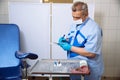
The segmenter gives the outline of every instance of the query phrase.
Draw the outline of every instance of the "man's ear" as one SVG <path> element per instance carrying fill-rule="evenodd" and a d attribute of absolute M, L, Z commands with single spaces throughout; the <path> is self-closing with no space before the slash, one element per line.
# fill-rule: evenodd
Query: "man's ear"
<path fill-rule="evenodd" d="M 83 10 L 82 13 L 83 18 L 84 17 L 89 15 L 88 14 L 87 12 Z"/>

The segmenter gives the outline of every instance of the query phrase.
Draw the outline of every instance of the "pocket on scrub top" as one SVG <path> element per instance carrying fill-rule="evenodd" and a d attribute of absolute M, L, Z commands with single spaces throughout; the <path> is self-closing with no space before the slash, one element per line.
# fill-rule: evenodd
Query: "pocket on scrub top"
<path fill-rule="evenodd" d="M 81 43 L 85 40 L 84 39 L 82 36 L 78 35 L 77 36 L 78 43 L 82 44 Z"/>

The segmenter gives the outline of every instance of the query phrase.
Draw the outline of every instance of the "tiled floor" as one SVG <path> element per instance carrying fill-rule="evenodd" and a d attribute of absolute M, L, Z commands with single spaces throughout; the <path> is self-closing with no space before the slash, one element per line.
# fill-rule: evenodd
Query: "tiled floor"
<path fill-rule="evenodd" d="M 29 79 L 27 80 L 50 80 L 46 77 L 29 77 Z M 110 77 L 103 77 L 102 80 L 120 80 L 120 77 L 116 78 Z M 55 77 L 57 78 L 53 78 L 53 80 L 71 80 L 67 77 L 61 78 Z M 25 80 L 26 80 L 26 79 L 25 78 Z"/>
<path fill-rule="evenodd" d="M 120 77 L 103 77 L 102 80 L 120 80 Z"/>

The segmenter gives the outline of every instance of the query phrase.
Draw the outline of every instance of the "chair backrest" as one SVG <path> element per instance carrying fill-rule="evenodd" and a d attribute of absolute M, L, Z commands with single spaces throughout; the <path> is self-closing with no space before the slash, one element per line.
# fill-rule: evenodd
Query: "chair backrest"
<path fill-rule="evenodd" d="M 19 42 L 20 38 L 19 39 L 20 35 L 19 37 L 20 34 L 19 29 L 17 25 L 13 24 L 0 24 L 0 62 L 1 60 L 0 64 L 0 68 L 3 67 L 15 66 L 19 65 L 20 61 L 20 60 L 15 57 L 15 52 L 19 50 L 20 46 L 20 40 Z"/>
<path fill-rule="evenodd" d="M 20 63 L 21 61 L 17 58 L 15 56 L 15 52 L 18 51 L 19 51 L 20 47 L 20 34 L 18 26 L 14 24 L 0 24 L 0 80 L 21 80 L 21 70 Z"/>

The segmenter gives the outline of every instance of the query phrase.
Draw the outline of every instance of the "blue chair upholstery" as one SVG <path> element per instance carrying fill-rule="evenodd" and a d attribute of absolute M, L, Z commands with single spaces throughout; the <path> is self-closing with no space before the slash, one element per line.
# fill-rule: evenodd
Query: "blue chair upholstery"
<path fill-rule="evenodd" d="M 21 64 L 20 66 L 21 62 L 21 58 L 20 60 L 18 55 L 16 58 L 16 52 L 20 50 L 20 31 L 17 25 L 15 24 L 0 24 L 0 80 L 21 80 Z M 30 53 L 27 53 L 27 57 L 25 56 L 25 52 L 24 55 L 25 58 L 29 58 L 29 56 L 31 57 L 31 53 L 33 57 L 34 56 L 31 52 L 30 55 L 29 54 Z M 37 58 L 37 55 L 35 55 L 35 58 Z M 22 58 L 23 60 L 23 57 Z"/>

